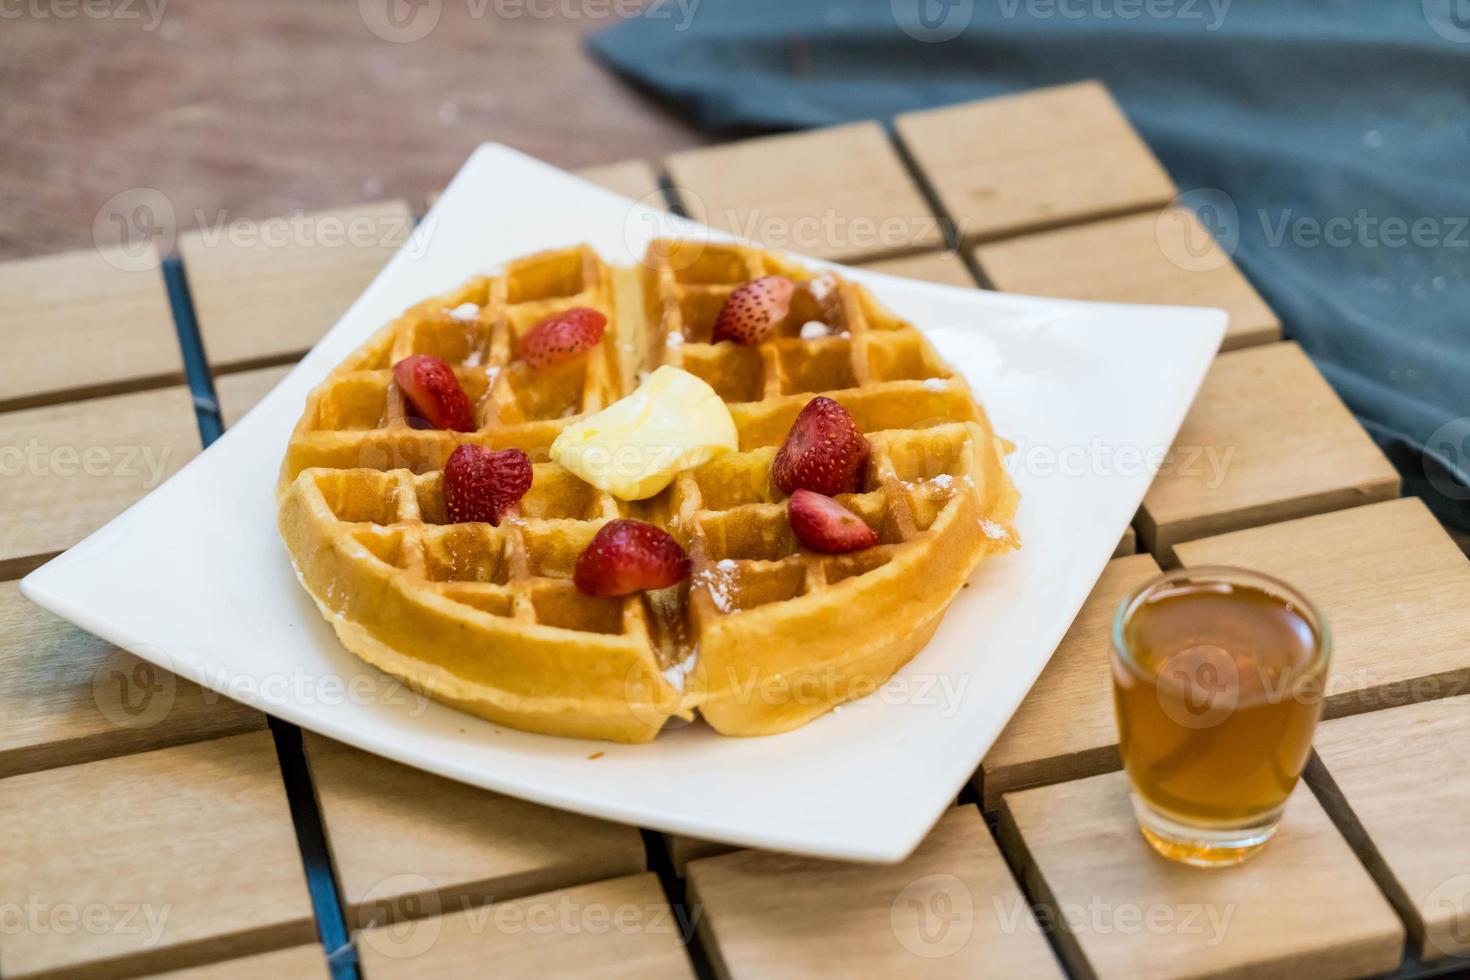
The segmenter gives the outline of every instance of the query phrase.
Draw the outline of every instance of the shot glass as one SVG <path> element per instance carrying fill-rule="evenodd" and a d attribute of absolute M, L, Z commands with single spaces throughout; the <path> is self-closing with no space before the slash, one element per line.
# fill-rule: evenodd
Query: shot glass
<path fill-rule="evenodd" d="M 1235 865 L 1259 851 L 1272 836 L 1311 751 L 1312 737 L 1320 716 L 1331 645 L 1327 622 L 1308 600 L 1286 583 L 1246 569 L 1218 566 L 1176 570 L 1151 579 L 1123 601 L 1114 620 L 1111 663 L 1120 748 L 1140 829 L 1155 850 L 1170 860 L 1205 867 Z"/>

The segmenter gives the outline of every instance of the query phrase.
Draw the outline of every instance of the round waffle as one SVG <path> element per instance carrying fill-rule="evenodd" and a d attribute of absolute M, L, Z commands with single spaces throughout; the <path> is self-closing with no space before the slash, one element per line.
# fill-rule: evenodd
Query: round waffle
<path fill-rule="evenodd" d="M 366 342 L 312 392 L 288 446 L 279 484 L 280 528 L 299 577 L 348 650 L 441 701 L 509 727 L 551 734 L 641 743 L 654 737 L 670 718 L 702 717 L 722 735 L 762 735 L 797 728 L 843 701 L 872 693 L 926 643 L 953 597 L 980 559 L 1018 546 L 1011 522 L 1019 497 L 1002 463 L 1009 446 L 995 435 L 963 379 L 940 360 L 920 332 L 883 309 L 863 287 L 756 248 L 661 240 L 638 267 L 610 268 L 587 246 L 540 253 L 417 305 Z M 726 402 L 738 429 L 740 448 L 678 475 L 669 487 L 648 500 L 626 502 L 602 492 L 547 458 L 549 445 L 567 425 L 631 392 L 647 370 L 673 364 L 706 380 Z M 807 552 L 794 539 L 770 466 L 800 408 L 820 392 L 845 406 L 873 447 L 860 492 L 837 498 L 879 532 L 879 545 L 842 556 Z M 571 583 L 574 562 L 600 526 L 613 517 L 634 517 L 669 529 L 693 559 L 691 578 L 671 588 L 614 598 L 588 597 Z M 534 462 L 532 487 L 500 525 L 447 522 L 441 468 L 459 442 L 524 450 Z M 477 432 L 463 433 L 411 427 L 390 367 L 416 352 L 436 355 L 451 364 L 476 408 Z M 710 344 L 712 326 L 726 298 L 743 282 L 773 273 L 798 283 L 789 316 L 758 345 Z M 594 307 L 609 318 L 601 343 L 568 364 L 535 370 L 513 356 L 520 337 L 539 321 L 574 307 Z"/>

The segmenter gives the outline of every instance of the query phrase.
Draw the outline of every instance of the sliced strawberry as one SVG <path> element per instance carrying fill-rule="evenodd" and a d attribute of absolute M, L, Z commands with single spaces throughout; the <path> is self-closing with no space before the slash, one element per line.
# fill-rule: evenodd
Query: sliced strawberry
<path fill-rule="evenodd" d="M 757 343 L 787 316 L 795 288 L 794 283 L 785 277 L 772 275 L 752 280 L 735 289 L 725 302 L 714 324 L 712 342 L 728 340 L 747 345 Z"/>
<path fill-rule="evenodd" d="M 791 497 L 788 504 L 788 519 L 794 535 L 805 546 L 814 551 L 831 554 L 845 553 L 872 547 L 880 542 L 877 533 L 858 516 L 830 497 L 804 489 L 798 489 Z"/>
<path fill-rule="evenodd" d="M 773 463 L 773 476 L 779 488 L 787 495 L 804 488 L 828 496 L 857 490 L 870 453 L 870 446 L 849 413 L 837 402 L 825 396 L 818 396 L 807 403 L 795 420 Z"/>
<path fill-rule="evenodd" d="M 474 431 L 477 427 L 472 406 L 451 367 L 443 360 L 433 355 L 415 354 L 397 362 L 392 369 L 399 388 L 407 400 L 411 414 L 425 421 L 434 428 L 462 432 Z"/>
<path fill-rule="evenodd" d="M 586 307 L 576 307 L 541 321 L 522 338 L 519 349 L 519 356 L 536 368 L 562 363 L 595 346 L 601 340 L 607 321 L 606 316 L 597 310 Z"/>
<path fill-rule="evenodd" d="M 655 525 L 628 519 L 615 519 L 602 526 L 575 563 L 573 581 L 582 593 L 592 596 L 622 596 L 643 590 L 665 588 L 683 580 L 690 574 L 691 560 L 673 536 Z"/>
<path fill-rule="evenodd" d="M 443 492 L 447 514 L 451 522 L 486 522 L 498 526 L 503 515 L 521 499 L 532 484 L 533 472 L 529 457 L 520 449 L 491 450 L 477 445 L 461 444 L 451 454 L 443 470 Z"/>

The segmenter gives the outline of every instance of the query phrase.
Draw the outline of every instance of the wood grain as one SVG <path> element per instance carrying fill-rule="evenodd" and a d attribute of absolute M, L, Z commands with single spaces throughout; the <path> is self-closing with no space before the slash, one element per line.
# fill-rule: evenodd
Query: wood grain
<path fill-rule="evenodd" d="M 266 716 L 144 661 L 36 607 L 20 595 L 18 582 L 0 582 L 0 720 L 0 777 L 68 765 L 265 727 Z"/>
<path fill-rule="evenodd" d="M 658 175 L 653 166 L 647 161 L 639 159 L 622 161 L 574 170 L 575 175 L 606 189 L 650 206 L 662 208 L 665 202 L 659 186 Z"/>
<path fill-rule="evenodd" d="M 664 153 L 708 141 L 666 109 L 622 83 L 587 56 L 582 38 L 615 23 L 623 4 L 426 3 L 400 9 L 405 18 L 437 11 L 438 19 L 423 38 L 400 44 L 373 34 L 362 14 L 388 8 L 346 1 L 304 4 L 289 0 L 259 0 L 246 4 L 168 4 L 155 25 L 142 4 L 129 5 L 140 17 L 10 17 L 0 33 L 0 64 L 6 68 L 7 96 L 0 108 L 0 257 L 26 256 L 92 246 L 92 221 L 109 197 L 128 188 L 155 187 L 168 199 L 180 234 L 225 212 L 230 218 L 266 219 L 298 209 L 319 210 L 387 196 L 416 201 L 446 183 L 480 142 L 499 140 L 563 168 Z"/>
<path fill-rule="evenodd" d="M 593 977 L 633 980 L 673 980 L 693 977 L 678 925 L 654 874 L 640 874 L 503 902 L 484 907 L 366 931 L 357 939 L 364 980 L 417 980 L 423 976 L 444 980 L 477 980 L 488 975 L 511 977 Z"/>
<path fill-rule="evenodd" d="M 215 381 L 215 388 L 222 419 L 227 428 L 233 426 L 290 373 L 294 365 L 287 365 L 256 369 L 218 376 Z"/>
<path fill-rule="evenodd" d="M 9 980 L 40 976 L 111 977 L 190 966 L 312 941 L 316 933 L 303 868 L 270 732 L 257 732 L 0 780 L 0 811 L 6 814 L 7 832 L 0 836 L 0 907 L 36 910 L 0 943 L 0 972 Z"/>
<path fill-rule="evenodd" d="M 1118 544 L 1113 554 L 1114 558 L 1135 554 L 1139 551 L 1136 530 L 1130 525 L 1125 531 Z"/>
<path fill-rule="evenodd" d="M 1470 956 L 1470 840 L 1465 833 L 1465 815 L 1470 812 L 1470 695 L 1326 722 L 1319 727 L 1314 746 L 1340 796 L 1328 795 L 1328 807 L 1345 805 L 1366 834 L 1373 867 L 1388 895 L 1408 924 L 1414 952 L 1426 961 Z"/>
<path fill-rule="evenodd" d="M 1002 842 L 1021 864 L 1033 894 L 1062 926 L 1055 935 L 1071 970 L 1082 977 L 1310 977 L 1328 980 L 1388 972 L 1398 965 L 1404 937 L 1403 925 L 1305 785 L 1299 785 L 1289 801 L 1279 831 L 1263 851 L 1242 866 L 1205 872 L 1167 861 L 1153 852 L 1136 828 L 1125 775 L 1112 773 L 1006 795 L 1001 818 Z"/>
<path fill-rule="evenodd" d="M 1062 976 L 1019 890 L 975 807 L 963 806 L 948 811 L 912 856 L 900 864 L 879 866 L 834 862 L 749 850 L 693 862 L 689 867 L 690 902 L 700 909 L 700 932 L 719 976 L 727 978 L 770 978 L 828 976 L 974 977 L 979 976 Z"/>
<path fill-rule="evenodd" d="M 1144 213 L 982 245 L 974 251 L 978 262 L 996 289 L 1024 294 L 1097 301 L 1214 307 L 1224 308 L 1230 317 L 1222 351 L 1280 340 L 1280 321 L 1192 212 L 1175 206 L 1158 213 Z"/>
<path fill-rule="evenodd" d="M 0 264 L 0 334 L 7 338 L 7 357 L 0 364 L 0 404 L 12 407 L 61 396 L 176 381 L 182 378 L 182 357 L 169 308 L 156 250 L 148 246 L 136 256 L 119 249 L 93 249 Z"/>
<path fill-rule="evenodd" d="M 39 563 L 38 558 L 70 547 L 148 493 L 200 451 L 200 440 L 192 400 L 186 388 L 173 387 L 0 414 L 0 514 L 0 579 L 20 574 Z"/>
<path fill-rule="evenodd" d="M 1150 555 L 1135 555 L 1110 562 L 1048 664 L 981 763 L 977 786 L 987 811 L 998 806 L 1002 794 L 1019 789 L 1116 770 L 1122 765 L 1117 753 L 1117 730 L 1114 716 L 1109 662 L 1111 623 L 1118 607 L 1126 596 L 1160 571 Z"/>
<path fill-rule="evenodd" d="M 350 921 L 360 927 L 474 907 L 485 903 L 645 870 L 645 850 L 638 830 L 495 794 L 385 760 L 318 736 L 306 736 L 306 750 L 339 883 Z"/>
<path fill-rule="evenodd" d="M 1328 717 L 1392 705 L 1470 692 L 1470 565 L 1419 498 L 1404 498 L 1181 544 L 1175 550 L 1184 566 L 1227 564 L 1251 568 L 1278 577 L 1299 589 L 1324 614 L 1332 634 L 1333 648 L 1325 710 Z"/>
<path fill-rule="evenodd" d="M 949 285 L 974 288 L 977 283 L 962 259 L 953 252 L 943 251 L 933 251 L 910 256 L 860 263 L 861 267 L 892 275 Z"/>
<path fill-rule="evenodd" d="M 153 975 L 149 980 L 330 980 L 330 972 L 324 950 L 318 945 L 299 946 L 229 961 Z"/>
<path fill-rule="evenodd" d="M 896 130 L 966 242 L 974 242 L 1119 214 L 1161 207 L 1176 195 L 1171 180 L 1102 84 L 1090 81 L 899 115 L 895 123 Z"/>
<path fill-rule="evenodd" d="M 759 138 L 673 154 L 664 162 L 679 200 L 693 219 L 770 246 L 837 262 L 873 259 L 943 247 L 941 228 L 881 127 L 872 121 L 822 129 Z"/>
<path fill-rule="evenodd" d="M 228 227 L 204 229 L 182 237 L 179 244 L 209 365 L 216 368 L 299 356 L 316 343 L 369 284 L 391 256 L 406 243 L 413 229 L 413 215 L 404 201 L 388 201 Z"/>
<path fill-rule="evenodd" d="M 1145 547 L 1167 566 L 1177 542 L 1392 498 L 1398 491 L 1400 477 L 1296 343 L 1280 343 L 1231 352 L 1216 358 L 1162 468 L 1146 495 L 1135 526 Z"/>

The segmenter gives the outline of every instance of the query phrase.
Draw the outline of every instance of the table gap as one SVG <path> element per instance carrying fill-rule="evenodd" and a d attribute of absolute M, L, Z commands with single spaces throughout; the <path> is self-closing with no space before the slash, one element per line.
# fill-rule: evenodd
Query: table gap
<path fill-rule="evenodd" d="M 717 980 L 718 974 L 698 928 L 704 913 L 702 908 L 691 909 L 688 902 L 687 882 L 676 874 L 670 855 L 670 850 L 661 833 L 645 828 L 640 828 L 645 848 L 647 868 L 656 874 L 677 923 L 684 949 L 696 976 L 701 980 Z"/>
<path fill-rule="evenodd" d="M 307 880 L 319 939 L 325 950 L 333 980 L 360 980 L 356 951 L 347 932 L 340 891 L 331 862 L 315 791 L 303 752 L 301 728 L 272 716 L 268 720 Z M 205 450 L 224 433 L 224 425 L 183 263 L 179 256 L 169 256 L 162 265 L 171 310 L 185 365 L 185 378 L 193 399 L 202 443 Z"/>

